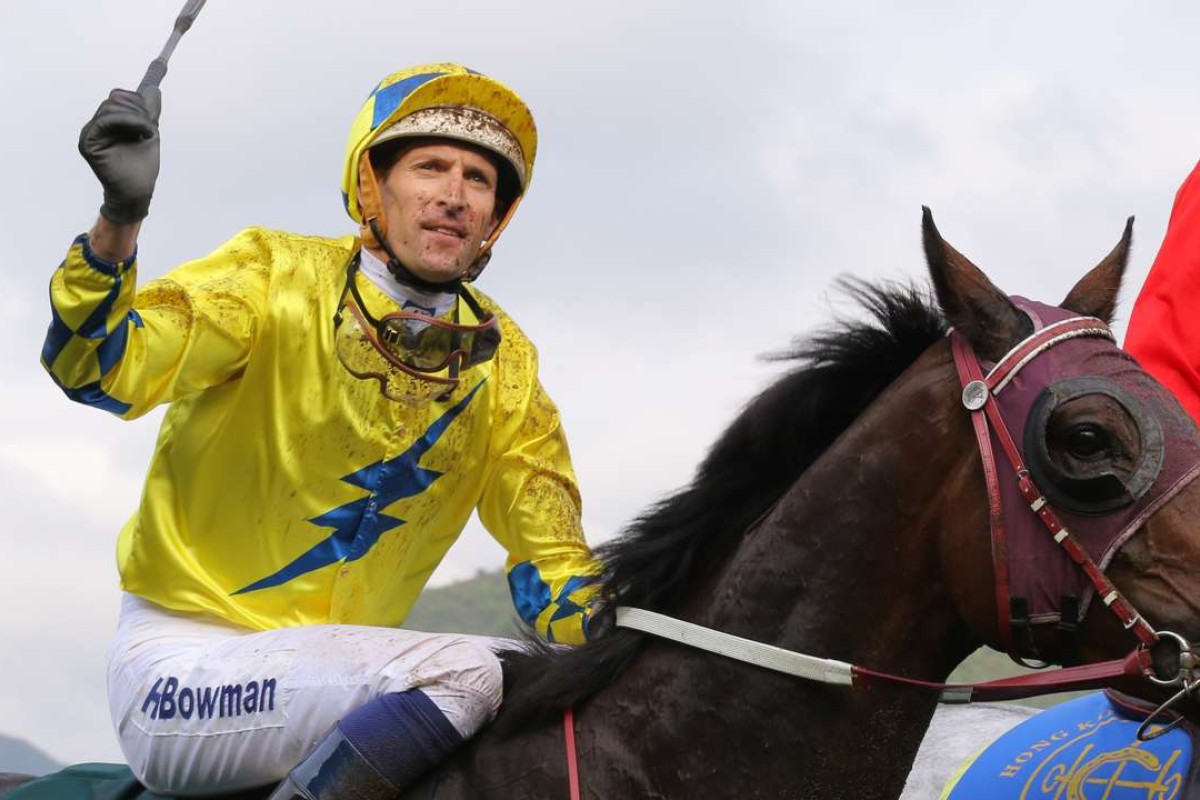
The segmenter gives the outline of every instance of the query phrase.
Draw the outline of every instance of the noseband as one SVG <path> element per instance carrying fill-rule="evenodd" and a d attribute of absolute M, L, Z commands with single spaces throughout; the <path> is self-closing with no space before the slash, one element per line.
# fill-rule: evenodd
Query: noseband
<path fill-rule="evenodd" d="M 962 387 L 962 403 L 971 414 L 987 488 L 1000 638 L 1013 659 L 1023 663 L 1038 656 L 1032 633 L 1034 626 L 1056 624 L 1064 636 L 1066 652 L 1093 596 L 1097 596 L 1138 640 L 1147 679 L 1170 686 L 1195 684 L 1196 658 L 1183 636 L 1155 630 L 1103 573 L 1115 554 L 1155 511 L 1171 499 L 1200 472 L 1200 447 L 1181 412 L 1164 389 L 1115 346 L 1112 332 L 1104 322 L 1014 296 L 1013 303 L 1033 320 L 1035 332 L 1012 349 L 986 373 L 962 333 L 951 332 L 951 347 Z M 1013 437 L 1011 430 L 1030 432 L 1030 421 L 1044 425 L 1047 419 L 1046 396 L 1062 385 L 1068 398 L 1080 397 L 1089 389 L 1116 399 L 1137 423 L 1146 455 L 1118 508 L 1068 509 L 1048 499 L 1030 467 L 1029 436 Z M 1181 670 L 1172 680 L 1161 680 L 1152 669 L 1147 651 L 1165 637 L 1180 648 Z"/>

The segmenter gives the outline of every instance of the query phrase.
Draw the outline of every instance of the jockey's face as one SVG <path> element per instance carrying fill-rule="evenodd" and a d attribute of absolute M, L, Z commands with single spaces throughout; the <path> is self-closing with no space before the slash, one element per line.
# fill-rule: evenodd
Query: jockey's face
<path fill-rule="evenodd" d="M 380 186 L 383 213 L 387 221 L 387 240 L 399 260 L 420 278 L 435 284 L 459 278 L 476 259 L 483 241 L 497 225 L 496 210 L 497 168 L 485 154 L 470 146 L 444 140 L 416 144 L 403 152 L 388 171 Z"/>

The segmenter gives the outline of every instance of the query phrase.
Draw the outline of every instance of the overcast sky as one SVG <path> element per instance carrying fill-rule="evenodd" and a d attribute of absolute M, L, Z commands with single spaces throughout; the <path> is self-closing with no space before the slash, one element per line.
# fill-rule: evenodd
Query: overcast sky
<path fill-rule="evenodd" d="M 503 304 L 540 346 L 544 381 L 562 410 L 582 488 L 588 537 L 600 542 L 651 501 L 686 482 L 704 451 L 741 405 L 783 368 L 758 360 L 845 309 L 830 287 L 838 275 L 924 280 L 919 234 L 920 205 L 931 205 L 943 234 L 1010 292 L 1055 302 L 1117 242 L 1126 216 L 1137 215 L 1133 262 L 1123 299 L 1126 313 L 1158 247 L 1176 187 L 1200 155 L 1200 72 L 1194 57 L 1200 10 L 1194 0 L 976 3 L 925 2 L 899 13 L 888 3 L 627 0 L 589 3 L 501 0 L 439 2 L 211 0 L 177 50 L 164 85 L 162 174 L 140 249 L 142 280 L 210 250 L 249 224 L 337 236 L 353 230 L 338 194 L 347 127 L 368 90 L 387 72 L 423 61 L 455 60 L 509 82 L 534 109 L 542 140 L 531 190 L 479 286 Z M 66 401 L 37 365 L 48 313 L 46 282 L 75 234 L 91 226 L 100 190 L 76 150 L 77 131 L 112 86 L 133 87 L 164 41 L 179 10 L 176 0 L 0 0 L 0 156 L 4 164 L 0 206 L 6 287 L 0 298 L 0 501 L 7 510 L 0 531 L 0 732 L 24 737 L 62 761 L 120 760 L 104 700 L 104 658 L 118 603 L 114 537 L 133 508 L 161 414 L 129 423 Z M 453 550 L 435 579 L 444 583 L 502 563 L 500 550 L 475 529 Z"/>

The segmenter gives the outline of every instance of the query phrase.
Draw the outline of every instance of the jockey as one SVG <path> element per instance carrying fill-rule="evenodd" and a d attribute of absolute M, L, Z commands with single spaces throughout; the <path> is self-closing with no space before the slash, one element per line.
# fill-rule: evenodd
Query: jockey
<path fill-rule="evenodd" d="M 528 187 L 536 151 L 536 130 L 529 109 L 509 87 L 457 64 L 428 64 L 391 74 L 375 87 L 351 127 L 342 179 L 343 200 L 359 234 L 335 239 L 250 228 L 206 255 L 136 289 L 137 239 L 158 176 L 160 94 L 114 90 L 83 129 L 78 146 L 105 190 L 95 227 L 75 240 L 51 282 L 52 317 L 42 363 L 69 398 L 129 419 L 168 403 L 138 509 L 120 533 L 117 553 L 124 598 L 108 666 L 109 708 L 124 753 L 141 782 L 160 794 L 215 794 L 279 782 L 275 797 L 388 797 L 407 786 L 492 718 L 501 702 L 502 672 L 487 638 L 400 630 L 422 587 L 474 511 L 506 550 L 509 585 L 519 616 L 553 643 L 586 641 L 598 570 L 582 535 L 580 499 L 557 410 L 538 380 L 536 348 L 497 304 L 471 286 Z"/>

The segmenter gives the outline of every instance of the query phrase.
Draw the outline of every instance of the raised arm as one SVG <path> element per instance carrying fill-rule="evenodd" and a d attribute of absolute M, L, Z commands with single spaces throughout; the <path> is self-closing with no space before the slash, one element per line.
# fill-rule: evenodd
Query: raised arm
<path fill-rule="evenodd" d="M 42 364 L 69 398 L 128 418 L 138 416 L 158 404 L 171 401 L 229 379 L 245 364 L 264 305 L 270 255 L 262 236 L 250 230 L 207 257 L 188 263 L 138 291 L 136 276 L 138 234 L 149 207 L 159 169 L 158 89 L 149 89 L 143 94 L 115 89 L 80 132 L 79 149 L 103 186 L 103 201 L 99 217 L 89 233 L 77 237 L 50 282 L 52 317 L 42 352 Z"/>

